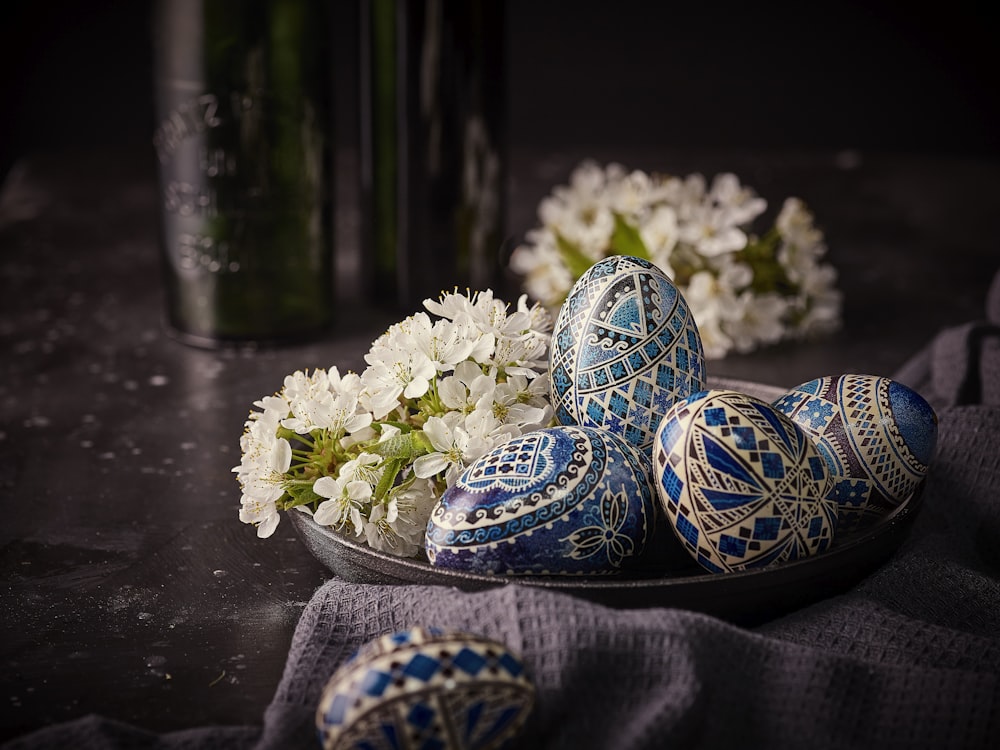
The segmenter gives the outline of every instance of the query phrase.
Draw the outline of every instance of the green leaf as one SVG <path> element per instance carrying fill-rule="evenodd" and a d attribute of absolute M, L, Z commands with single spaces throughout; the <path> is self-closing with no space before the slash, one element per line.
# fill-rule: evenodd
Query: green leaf
<path fill-rule="evenodd" d="M 750 237 L 746 246 L 735 256 L 751 264 L 776 262 L 777 249 L 780 242 L 780 236 L 776 228 L 772 228 L 759 238 Z"/>
<path fill-rule="evenodd" d="M 431 442 L 429 437 L 422 430 L 411 433 L 414 447 L 414 457 L 434 451 L 434 447 Z"/>
<path fill-rule="evenodd" d="M 431 448 L 428 438 L 420 431 L 412 431 L 405 433 L 399 434 L 373 445 L 369 451 L 388 459 L 404 459 L 408 461 L 419 455 L 429 452 Z"/>
<path fill-rule="evenodd" d="M 565 238 L 557 232 L 556 239 L 560 254 L 563 261 L 573 278 L 577 279 L 585 273 L 592 265 L 593 261 L 581 252 L 577 246 Z"/>
<path fill-rule="evenodd" d="M 621 255 L 627 255 L 651 261 L 650 255 L 641 237 L 638 229 L 627 222 L 622 215 L 614 212 L 615 227 L 612 234 L 611 247 L 611 253 Z"/>
<path fill-rule="evenodd" d="M 403 458 L 393 458 L 385 462 L 383 473 L 374 491 L 374 502 L 381 502 L 392 488 L 400 471 L 406 464 L 407 460 Z"/>
<path fill-rule="evenodd" d="M 776 228 L 772 228 L 760 238 L 751 237 L 744 249 L 735 254 L 735 259 L 746 263 L 752 268 L 753 278 L 749 287 L 755 294 L 776 293 L 786 297 L 797 293 L 797 285 L 789 279 L 784 268 L 776 258 L 781 238 Z"/>
<path fill-rule="evenodd" d="M 289 498 L 284 501 L 283 506 L 285 510 L 298 506 L 309 505 L 326 499 L 314 492 L 311 484 L 305 484 L 289 485 L 286 489 L 286 496 Z"/>
<path fill-rule="evenodd" d="M 381 433 L 383 426 L 391 426 L 395 427 L 404 433 L 410 432 L 414 427 L 408 423 L 389 420 L 381 422 L 377 422 L 372 425 L 377 432 Z"/>

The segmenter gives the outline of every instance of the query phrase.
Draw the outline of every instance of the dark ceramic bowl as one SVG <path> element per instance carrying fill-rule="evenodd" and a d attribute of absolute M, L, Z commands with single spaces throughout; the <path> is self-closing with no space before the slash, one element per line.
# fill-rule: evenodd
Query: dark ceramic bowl
<path fill-rule="evenodd" d="M 349 582 L 372 584 L 413 584 L 450 586 L 466 592 L 511 584 L 531 586 L 562 592 L 614 607 L 625 608 L 669 607 L 698 611 L 745 625 L 764 621 L 847 590 L 886 561 L 903 541 L 921 505 L 921 489 L 872 526 L 837 539 L 829 551 L 816 556 L 770 567 L 719 574 L 707 573 L 688 558 L 675 557 L 632 577 L 596 578 L 513 576 L 480 574 L 432 567 L 425 558 L 402 558 L 372 549 L 359 540 L 314 523 L 309 514 L 293 511 L 286 513 L 309 551 L 334 574 Z M 715 378 L 708 384 L 714 388 L 730 388 L 770 401 L 784 393 L 782 389 L 754 383 Z"/>

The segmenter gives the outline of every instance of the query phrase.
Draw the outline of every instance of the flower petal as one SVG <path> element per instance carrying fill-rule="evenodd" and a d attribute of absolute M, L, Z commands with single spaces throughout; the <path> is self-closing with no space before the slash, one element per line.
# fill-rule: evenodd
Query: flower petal
<path fill-rule="evenodd" d="M 413 464 L 413 471 L 416 476 L 423 479 L 433 477 L 448 466 L 448 462 L 443 453 L 435 452 L 418 457 Z"/>
<path fill-rule="evenodd" d="M 313 516 L 313 520 L 320 525 L 338 525 L 342 520 L 342 507 L 340 503 L 334 500 L 328 500 L 319 505 Z"/>
<path fill-rule="evenodd" d="M 313 491 L 320 496 L 328 498 L 332 498 L 339 495 L 341 491 L 340 485 L 331 476 L 323 476 L 316 480 L 313 485 Z"/>
<path fill-rule="evenodd" d="M 270 458 L 270 464 L 273 469 L 279 473 L 283 473 L 287 472 L 291 464 L 292 452 L 291 446 L 287 439 L 283 438 L 279 438 L 275 443 Z"/>
<path fill-rule="evenodd" d="M 273 534 L 280 521 L 280 514 L 276 511 L 266 517 L 257 527 L 257 534 L 258 538 L 267 538 Z"/>
<path fill-rule="evenodd" d="M 372 488 L 371 484 L 363 480 L 353 480 L 347 483 L 346 489 L 347 495 L 351 501 L 356 503 L 360 502 L 363 503 L 368 501 L 372 495 Z"/>

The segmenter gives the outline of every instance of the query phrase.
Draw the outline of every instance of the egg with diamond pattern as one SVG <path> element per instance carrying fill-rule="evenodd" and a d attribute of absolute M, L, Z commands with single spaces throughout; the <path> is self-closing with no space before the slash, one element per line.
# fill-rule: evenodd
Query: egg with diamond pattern
<path fill-rule="evenodd" d="M 675 401 L 702 389 L 705 383 L 705 364 L 701 338 L 689 306 L 677 286 L 655 265 L 637 257 L 616 255 L 598 261 L 577 280 L 557 315 L 550 353 L 550 373 L 553 403 L 559 424 L 604 428 L 649 454 L 660 419 Z"/>
<path fill-rule="evenodd" d="M 863 529 L 885 516 L 914 493 L 926 476 L 937 442 L 937 418 L 933 409 L 924 398 L 904 384 L 885 377 L 859 374 L 820 377 L 796 387 L 774 401 L 776 409 L 786 415 L 809 435 L 828 464 L 833 480 L 830 496 L 838 502 L 839 526 L 842 531 Z"/>
<path fill-rule="evenodd" d="M 690 555 L 706 570 L 717 573 L 769 566 L 819 554 L 831 548 L 837 524 L 837 504 L 827 497 L 831 483 L 829 469 L 810 438 L 797 425 L 765 401 L 732 390 L 708 390 L 688 396 L 671 406 L 658 429 L 653 451 L 654 481 L 660 502 L 676 534 Z"/>
<path fill-rule="evenodd" d="M 354 748 L 437 748 L 441 750 L 492 750 L 507 746 L 518 733 L 533 709 L 535 690 L 520 659 L 501 643 L 480 636 L 425 627 L 418 627 L 382 636 L 366 644 L 330 677 L 321 696 L 314 718 L 323 750 Z"/>

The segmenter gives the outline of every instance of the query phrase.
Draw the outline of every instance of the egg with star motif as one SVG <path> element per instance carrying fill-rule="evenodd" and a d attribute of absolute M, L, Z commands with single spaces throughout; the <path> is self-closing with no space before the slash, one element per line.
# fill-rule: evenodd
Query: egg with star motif
<path fill-rule="evenodd" d="M 741 392 L 717 389 L 692 394 L 671 406 L 658 429 L 653 451 L 654 479 L 659 500 L 679 540 L 698 564 L 710 572 L 721 573 L 770 566 L 824 553 L 833 543 L 837 520 L 836 504 L 827 498 L 831 477 L 825 461 L 804 431 L 767 402 Z"/>
<path fill-rule="evenodd" d="M 678 399 L 704 388 L 705 372 L 704 353 L 699 331 L 684 296 L 670 278 L 651 262 L 633 256 L 615 255 L 596 262 L 577 280 L 559 311 L 554 327 L 550 355 L 550 374 L 553 404 L 559 424 L 597 427 L 610 431 L 649 454 L 657 427 L 665 411 Z"/>
<path fill-rule="evenodd" d="M 829 466 L 833 481 L 831 495 L 838 503 L 841 531 L 864 528 L 890 512 L 914 493 L 926 476 L 937 442 L 937 417 L 929 403 L 911 388 L 890 378 L 860 374 L 845 374 L 818 378 L 799 385 L 774 401 L 775 408 L 787 416 L 808 434 Z"/>
<path fill-rule="evenodd" d="M 470 464 L 435 504 L 426 528 L 425 551 L 433 567 L 487 574 L 512 575 L 597 576 L 619 574 L 643 565 L 642 557 L 653 536 L 658 518 L 649 461 L 645 454 L 609 432 L 590 427 L 558 426 L 532 431 L 511 439 Z"/>

